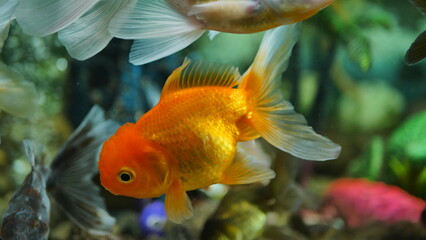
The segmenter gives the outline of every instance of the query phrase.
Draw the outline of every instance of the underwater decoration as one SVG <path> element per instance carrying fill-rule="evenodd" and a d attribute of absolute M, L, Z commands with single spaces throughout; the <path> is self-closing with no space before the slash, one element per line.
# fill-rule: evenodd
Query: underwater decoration
<path fill-rule="evenodd" d="M 259 207 L 252 203 L 250 196 L 239 196 L 243 192 L 233 191 L 230 192 L 223 198 L 221 203 L 212 217 L 208 219 L 201 234 L 201 239 L 248 239 L 246 240 L 257 239 L 262 233 L 266 224 L 266 215 Z"/>
<path fill-rule="evenodd" d="M 141 229 L 144 236 L 155 235 L 159 236 L 164 235 L 164 231 L 165 225 L 167 221 L 167 217 L 163 201 L 159 200 L 154 200 L 154 201 L 145 205 L 139 216 L 138 221 Z"/>
<path fill-rule="evenodd" d="M 379 182 L 373 182 L 363 179 L 357 179 L 343 178 L 333 182 L 328 189 L 326 195 L 326 204 L 335 207 L 337 214 L 344 218 L 349 227 L 356 227 L 365 226 L 374 222 L 380 221 L 388 224 L 392 223 L 405 221 L 416 222 L 420 222 L 422 213 L 426 208 L 426 201 L 410 195 L 396 186 L 392 186 Z"/>

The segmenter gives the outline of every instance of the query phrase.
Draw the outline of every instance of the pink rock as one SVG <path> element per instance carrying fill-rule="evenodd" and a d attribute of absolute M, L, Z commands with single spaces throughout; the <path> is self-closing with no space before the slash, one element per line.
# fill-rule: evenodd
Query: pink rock
<path fill-rule="evenodd" d="M 373 222 L 393 223 L 402 221 L 419 222 L 421 217 L 422 212 L 426 206 L 426 202 L 409 194 L 398 187 L 385 184 L 381 182 L 374 182 L 364 179 L 355 179 L 343 178 L 335 181 L 331 184 L 327 192 L 327 204 L 335 207 L 339 215 L 345 219 L 349 227 L 355 227 L 364 226 Z"/>

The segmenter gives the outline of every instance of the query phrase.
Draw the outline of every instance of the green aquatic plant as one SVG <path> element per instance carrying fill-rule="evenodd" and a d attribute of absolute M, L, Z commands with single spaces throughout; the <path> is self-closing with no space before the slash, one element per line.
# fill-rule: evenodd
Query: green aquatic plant
<path fill-rule="evenodd" d="M 426 198 L 426 140 L 425 136 L 426 130 L 426 111 L 423 111 L 412 116 L 402 123 L 392 134 L 389 140 L 388 149 L 390 156 L 392 156 L 389 166 L 399 184 L 418 195 Z"/>
<path fill-rule="evenodd" d="M 425 138 L 426 130 L 426 111 L 423 111 L 412 116 L 408 119 L 398 128 L 393 132 L 389 141 L 389 151 L 394 155 L 399 158 L 408 158 L 421 165 L 426 166 L 426 136 Z"/>
<path fill-rule="evenodd" d="M 348 170 L 350 176 L 358 178 L 365 178 L 376 181 L 380 179 L 384 169 L 385 153 L 385 144 L 383 138 L 379 136 L 374 136 L 368 146 L 365 152 L 359 157 L 353 161 Z"/>
<path fill-rule="evenodd" d="M 394 182 L 412 194 L 426 199 L 426 167 L 424 166 L 420 167 L 411 160 L 409 159 L 401 159 L 393 157 L 389 162 L 389 166 L 390 170 L 394 177 L 390 182 Z"/>
<path fill-rule="evenodd" d="M 336 1 L 328 8 L 318 14 L 318 21 L 313 22 L 316 28 L 320 28 L 327 36 L 331 46 L 340 45 L 346 52 L 350 60 L 354 62 L 364 71 L 368 70 L 371 66 L 372 60 L 372 56 L 368 29 L 381 28 L 390 29 L 394 20 L 394 16 L 390 13 L 385 11 L 377 4 L 370 1 L 348 0 L 343 1 Z"/>
<path fill-rule="evenodd" d="M 403 122 L 400 126 L 395 129 L 386 142 L 382 136 L 375 136 L 370 143 L 362 155 L 351 163 L 348 168 L 348 173 L 350 177 L 366 178 L 377 181 L 383 181 L 387 183 L 398 185 L 413 195 L 426 198 L 426 141 L 425 137 L 426 129 L 426 110 L 412 116 Z"/>

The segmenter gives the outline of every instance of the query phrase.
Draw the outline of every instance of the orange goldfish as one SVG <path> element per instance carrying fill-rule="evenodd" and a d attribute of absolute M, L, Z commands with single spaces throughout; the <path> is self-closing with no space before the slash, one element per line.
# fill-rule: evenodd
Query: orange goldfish
<path fill-rule="evenodd" d="M 203 188 L 215 183 L 232 184 L 245 184 L 273 178 L 275 172 L 254 161 L 247 154 L 237 149 L 237 142 L 255 139 L 261 136 L 274 146 L 297 157 L 312 160 L 336 159 L 340 152 L 340 146 L 328 139 L 315 133 L 302 115 L 295 112 L 292 105 L 282 97 L 278 86 L 281 73 L 285 70 L 292 49 L 298 38 L 298 25 L 289 25 L 267 31 L 252 66 L 241 77 L 236 67 L 187 60 L 169 76 L 163 90 L 159 103 L 135 123 L 127 123 L 120 127 L 115 134 L 104 143 L 98 164 L 102 185 L 114 194 L 140 198 L 152 198 L 166 194 L 165 207 L 169 219 L 175 222 L 180 222 L 192 216 L 192 205 L 185 191 Z"/>

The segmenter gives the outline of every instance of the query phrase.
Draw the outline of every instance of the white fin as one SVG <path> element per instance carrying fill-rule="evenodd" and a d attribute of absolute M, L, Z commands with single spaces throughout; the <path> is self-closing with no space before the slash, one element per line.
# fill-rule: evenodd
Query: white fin
<path fill-rule="evenodd" d="M 238 152 L 244 153 L 248 158 L 253 159 L 258 163 L 266 167 L 270 167 L 271 166 L 272 158 L 270 155 L 272 153 L 266 153 L 265 150 L 260 141 L 260 139 L 253 139 L 255 140 L 251 140 L 242 142 L 238 142 L 237 145 Z"/>
<path fill-rule="evenodd" d="M 279 88 L 280 76 L 287 66 L 291 51 L 298 38 L 298 28 L 296 24 L 276 28 L 266 32 L 256 57 L 252 65 L 243 76 L 240 88 L 246 89 L 251 94 L 250 99 L 252 97 L 251 116 L 248 116 L 243 120 L 245 124 L 255 129 L 263 138 L 276 147 L 297 157 L 309 160 L 327 160 L 337 158 L 340 153 L 341 147 L 330 140 L 314 132 L 312 128 L 308 126 L 304 117 L 296 112 L 291 104 L 283 99 Z"/>
<path fill-rule="evenodd" d="M 121 9 L 135 1 L 136 0 L 124 0 L 116 1 L 111 0 L 109 1 L 100 1 L 80 18 L 67 27 L 59 31 L 59 39 L 66 48 L 71 56 L 79 60 L 84 60 L 93 56 L 105 48 L 113 37 L 108 30 L 109 23 L 114 14 Z"/>
<path fill-rule="evenodd" d="M 17 5 L 17 0 L 2 0 L 4 1 L 0 1 L 0 54 L 4 43 L 4 42 L 8 36 L 9 29 L 10 23 L 14 18 L 13 14 Z"/>
<path fill-rule="evenodd" d="M 9 67 L 5 65 L 0 62 L 0 109 L 5 111 L 16 116 L 26 118 L 30 117 L 34 114 L 37 109 L 39 99 L 39 95 L 36 89 L 34 84 L 25 80 L 24 77 L 16 73 L 9 69 Z"/>
<path fill-rule="evenodd" d="M 1 28 L 7 24 L 9 22 L 14 19 L 14 15 L 15 9 L 17 5 L 18 1 L 16 0 L 4 0 L 0 1 L 0 28 Z"/>
<path fill-rule="evenodd" d="M 210 40 L 212 40 L 221 32 L 217 31 L 211 30 L 208 32 L 208 36 Z"/>
<path fill-rule="evenodd" d="M 6 39 L 8 35 L 10 22 L 15 18 L 13 14 L 15 11 L 16 6 L 19 2 L 16 0 L 4 0 L 0 1 L 0 54 L 3 47 L 4 42 Z"/>
<path fill-rule="evenodd" d="M 33 169 L 34 169 L 36 165 L 41 164 L 41 160 L 39 148 L 31 140 L 25 139 L 23 142 L 25 152 L 28 160 L 32 168 Z M 37 163 L 36 162 L 37 160 Z"/>
<path fill-rule="evenodd" d="M 111 21 L 109 28 L 109 30 L 113 36 L 120 38 L 128 39 L 164 38 L 179 35 L 185 35 L 192 32 L 202 31 L 199 23 L 186 17 L 169 5 L 166 0 L 139 0 L 134 7 L 130 5 L 118 12 Z"/>
<path fill-rule="evenodd" d="M 238 151 L 233 161 L 229 167 L 224 171 L 220 183 L 232 185 L 237 184 L 247 184 L 251 183 L 258 182 L 274 178 L 276 174 L 272 170 L 261 164 L 253 160 L 251 160 L 249 156 L 244 152 Z"/>
<path fill-rule="evenodd" d="M 168 56 L 181 50 L 185 48 L 195 41 L 201 36 L 203 32 L 191 32 L 187 34 L 161 38 L 135 40 L 132 46 L 130 55 L 129 60 L 132 64 L 138 65 L 142 65 L 162 58 Z"/>
<path fill-rule="evenodd" d="M 6 23 L 1 26 L 0 27 L 0 52 L 1 54 L 4 44 L 4 43 L 7 38 L 9 33 L 10 23 L 11 22 L 8 22 Z"/>
<path fill-rule="evenodd" d="M 109 215 L 105 208 L 105 204 L 99 193 L 99 188 L 92 180 L 94 174 L 98 173 L 97 166 L 97 156 L 98 150 L 104 141 L 115 132 L 119 125 L 113 121 L 109 120 L 105 120 L 103 111 L 99 106 L 94 106 L 90 111 L 82 122 L 63 145 L 61 149 L 56 156 L 51 165 L 52 172 L 48 180 L 48 184 L 49 191 L 70 219 L 75 223 L 92 234 L 99 235 L 103 235 L 110 234 L 111 229 L 115 222 L 115 219 Z"/>
<path fill-rule="evenodd" d="M 109 28 L 110 33 L 115 37 L 126 39 L 136 39 L 132 47 L 132 51 L 130 55 L 130 62 L 137 65 L 151 62 L 172 54 L 186 47 L 199 38 L 204 31 L 199 23 L 183 15 L 168 4 L 166 0 L 140 0 L 133 6 L 128 6 L 117 13 L 111 21 Z"/>
<path fill-rule="evenodd" d="M 25 32 L 31 35 L 38 36 L 45 36 L 56 32 L 69 25 L 79 18 L 100 0 L 20 0 L 15 13 L 18 22 Z"/>

